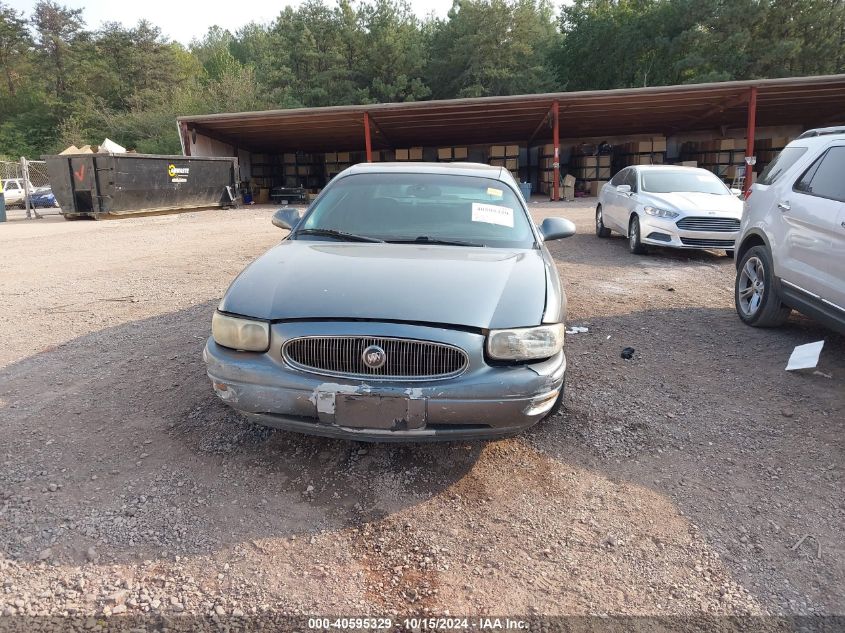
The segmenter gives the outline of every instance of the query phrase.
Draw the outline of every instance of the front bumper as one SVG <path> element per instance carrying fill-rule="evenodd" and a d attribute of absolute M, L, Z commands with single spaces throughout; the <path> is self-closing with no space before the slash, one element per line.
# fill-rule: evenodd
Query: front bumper
<path fill-rule="evenodd" d="M 684 249 L 715 249 L 734 250 L 736 241 L 739 235 L 739 230 L 729 232 L 720 231 L 685 230 L 678 227 L 676 222 L 682 218 L 671 219 L 657 218 L 643 213 L 639 217 L 641 232 L 641 240 L 644 244 Z"/>
<path fill-rule="evenodd" d="M 208 340 L 203 355 L 215 392 L 227 404 L 263 425 L 317 435 L 375 441 L 402 441 L 492 439 L 514 435 L 528 428 L 543 418 L 552 407 L 563 386 L 566 361 L 563 351 L 551 359 L 528 365 L 492 367 L 483 362 L 483 335 L 433 328 L 388 324 L 323 322 L 276 324 L 272 326 L 270 351 L 263 353 L 238 352 L 217 345 L 212 338 Z M 462 347 L 470 356 L 470 367 L 460 376 L 439 380 L 398 382 L 389 380 L 353 379 L 324 376 L 290 367 L 282 359 L 279 350 L 286 339 L 304 335 L 329 335 L 333 334 L 396 336 L 445 342 Z M 366 411 L 372 411 L 373 405 L 403 409 L 406 414 L 398 415 L 386 429 L 384 424 L 371 425 Z M 364 402 L 363 410 L 355 407 Z"/>

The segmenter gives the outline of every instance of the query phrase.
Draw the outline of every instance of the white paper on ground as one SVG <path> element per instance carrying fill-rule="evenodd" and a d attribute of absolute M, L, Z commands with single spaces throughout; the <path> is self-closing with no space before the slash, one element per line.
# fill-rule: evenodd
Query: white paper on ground
<path fill-rule="evenodd" d="M 788 371 L 813 368 L 817 366 L 820 354 L 824 344 L 824 340 L 797 346 L 794 349 L 785 368 Z"/>
<path fill-rule="evenodd" d="M 474 202 L 472 205 L 472 214 L 471 218 L 473 222 L 481 222 L 510 227 L 514 227 L 513 209 L 508 207 Z"/>
<path fill-rule="evenodd" d="M 586 333 L 590 331 L 587 327 L 579 326 L 571 326 L 570 328 L 565 331 L 569 334 Z"/>

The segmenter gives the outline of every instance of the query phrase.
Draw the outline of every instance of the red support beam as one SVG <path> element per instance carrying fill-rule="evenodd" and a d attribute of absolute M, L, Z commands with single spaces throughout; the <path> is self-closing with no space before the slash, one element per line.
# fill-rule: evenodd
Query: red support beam
<path fill-rule="evenodd" d="M 552 201 L 559 201 L 560 154 L 559 129 L 559 104 L 556 100 L 552 105 L 553 129 L 554 159 L 553 157 L 553 182 Z"/>
<path fill-rule="evenodd" d="M 756 126 L 757 86 L 752 86 L 749 90 L 746 138 L 747 138 L 746 153 L 746 157 L 754 156 L 754 141 Z M 751 185 L 751 178 L 752 166 L 746 162 L 745 171 L 745 176 L 743 182 L 743 196 L 747 198 Z"/>
<path fill-rule="evenodd" d="M 370 119 L 369 115 L 366 111 L 363 115 L 363 119 L 365 138 L 366 159 L 368 163 L 372 161 L 372 148 L 370 126 Z"/>

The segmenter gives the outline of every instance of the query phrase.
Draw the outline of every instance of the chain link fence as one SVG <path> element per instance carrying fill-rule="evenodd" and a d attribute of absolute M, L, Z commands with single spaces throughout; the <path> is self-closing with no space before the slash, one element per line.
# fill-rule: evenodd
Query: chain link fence
<path fill-rule="evenodd" d="M 55 199 L 43 195 L 50 186 L 49 178 L 45 161 L 32 161 L 22 157 L 19 161 L 0 161 L 0 179 L 7 209 L 20 208 L 24 210 L 27 218 L 41 217 L 48 208 L 53 213 L 60 213 L 59 209 L 55 205 Z"/>

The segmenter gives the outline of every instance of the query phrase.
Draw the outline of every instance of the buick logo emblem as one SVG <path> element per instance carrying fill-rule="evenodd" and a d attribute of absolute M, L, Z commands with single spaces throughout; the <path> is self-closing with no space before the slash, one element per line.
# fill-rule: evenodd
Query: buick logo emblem
<path fill-rule="evenodd" d="M 373 369 L 377 369 L 383 366 L 386 361 L 386 353 L 382 348 L 376 345 L 370 345 L 363 351 L 362 356 L 363 363 L 369 368 Z"/>

